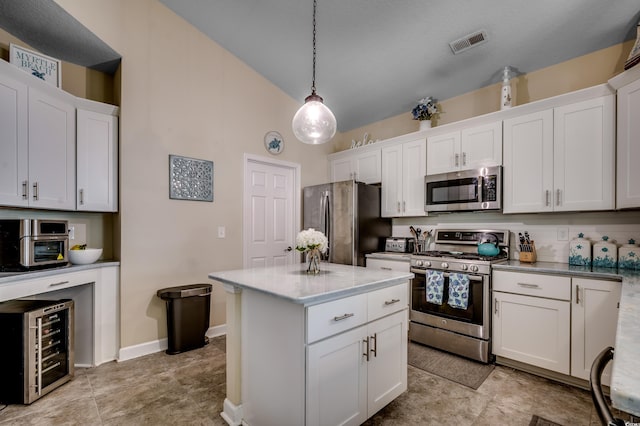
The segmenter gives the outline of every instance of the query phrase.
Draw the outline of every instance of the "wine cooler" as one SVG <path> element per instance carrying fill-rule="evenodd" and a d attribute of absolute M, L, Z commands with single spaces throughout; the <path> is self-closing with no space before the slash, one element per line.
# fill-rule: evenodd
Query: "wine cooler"
<path fill-rule="evenodd" d="M 65 299 L 57 301 L 45 300 L 13 300 L 0 303 L 0 328 L 3 342 L 0 354 L 0 402 L 7 404 L 16 403 L 29 404 L 67 382 L 74 376 L 74 301 Z"/>

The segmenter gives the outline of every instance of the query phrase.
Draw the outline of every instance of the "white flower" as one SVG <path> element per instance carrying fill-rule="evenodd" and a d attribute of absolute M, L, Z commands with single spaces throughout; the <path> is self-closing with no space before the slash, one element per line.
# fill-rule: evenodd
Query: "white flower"
<path fill-rule="evenodd" d="M 312 227 L 308 229 L 299 232 L 296 238 L 296 250 L 303 252 L 313 249 L 318 249 L 322 253 L 326 252 L 328 245 L 328 239 L 322 232 L 314 230 Z"/>

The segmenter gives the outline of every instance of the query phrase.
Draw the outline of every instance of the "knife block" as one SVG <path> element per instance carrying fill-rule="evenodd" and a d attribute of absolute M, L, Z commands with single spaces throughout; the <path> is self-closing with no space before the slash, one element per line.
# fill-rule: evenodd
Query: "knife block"
<path fill-rule="evenodd" d="M 537 259 L 536 248 L 533 240 L 530 244 L 521 244 L 520 247 L 519 258 L 520 262 L 531 263 L 535 263 Z"/>

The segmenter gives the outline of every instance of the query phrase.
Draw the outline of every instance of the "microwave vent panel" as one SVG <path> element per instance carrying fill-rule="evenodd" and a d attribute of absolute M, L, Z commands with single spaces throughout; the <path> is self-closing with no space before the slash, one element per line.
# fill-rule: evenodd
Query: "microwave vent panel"
<path fill-rule="evenodd" d="M 480 30 L 473 33 L 467 35 L 459 39 L 453 41 L 449 43 L 452 50 L 454 54 L 458 54 L 463 52 L 471 48 L 487 42 L 488 37 L 486 31 Z"/>

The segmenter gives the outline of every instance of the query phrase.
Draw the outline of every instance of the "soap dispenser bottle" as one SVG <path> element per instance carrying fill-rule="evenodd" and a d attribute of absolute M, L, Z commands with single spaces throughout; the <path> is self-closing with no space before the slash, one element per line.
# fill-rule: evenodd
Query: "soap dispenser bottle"
<path fill-rule="evenodd" d="M 501 110 L 511 108 L 512 106 L 512 95 L 511 84 L 510 80 L 511 76 L 510 67 L 506 66 L 503 70 L 503 77 L 501 93 Z"/>
<path fill-rule="evenodd" d="M 635 244 L 635 240 L 631 239 L 627 241 L 629 242 L 618 249 L 618 264 L 619 268 L 624 269 L 631 269 L 640 270 L 640 252 L 639 247 Z"/>
<path fill-rule="evenodd" d="M 574 239 L 570 242 L 569 257 L 569 265 L 589 266 L 590 267 L 592 263 L 591 250 L 591 242 L 587 239 L 585 239 L 583 233 L 579 233 L 578 238 Z"/>
<path fill-rule="evenodd" d="M 593 267 L 617 268 L 617 263 L 618 259 L 617 254 L 617 246 L 613 243 L 608 241 L 608 236 L 603 236 L 601 241 L 594 244 L 593 253 Z"/>

